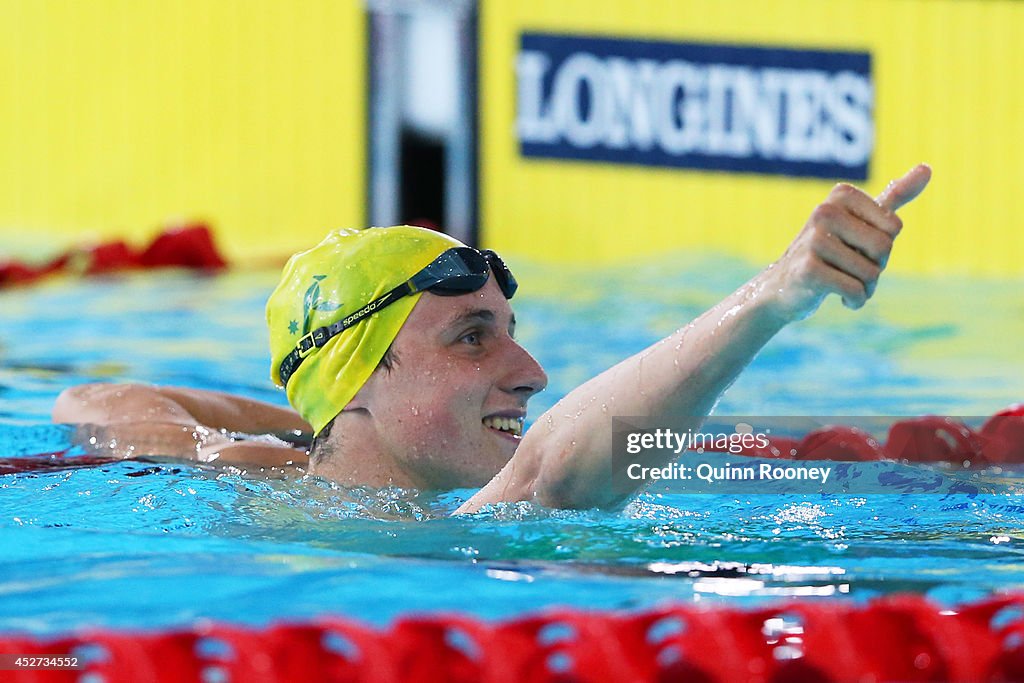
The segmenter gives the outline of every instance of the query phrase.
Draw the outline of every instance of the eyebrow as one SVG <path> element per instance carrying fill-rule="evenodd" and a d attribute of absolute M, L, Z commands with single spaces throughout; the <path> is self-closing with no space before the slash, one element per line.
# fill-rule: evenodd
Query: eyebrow
<path fill-rule="evenodd" d="M 446 327 L 455 327 L 470 323 L 479 323 L 494 324 L 496 320 L 496 315 L 491 309 L 472 309 L 461 314 L 452 319 Z M 510 319 L 509 329 L 510 335 L 514 337 L 514 332 L 516 325 L 516 320 L 514 312 Z"/>

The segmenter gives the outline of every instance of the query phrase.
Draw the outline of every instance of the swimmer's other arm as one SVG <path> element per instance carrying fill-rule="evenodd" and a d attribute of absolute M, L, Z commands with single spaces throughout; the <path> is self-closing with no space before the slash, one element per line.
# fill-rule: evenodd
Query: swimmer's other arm
<path fill-rule="evenodd" d="M 618 506 L 636 492 L 613 488 L 612 416 L 637 416 L 670 419 L 675 430 L 698 429 L 720 396 L 762 347 L 786 324 L 812 314 L 829 293 L 838 293 L 849 308 L 860 308 L 872 295 L 902 223 L 894 212 L 917 196 L 929 182 L 931 170 L 921 164 L 887 187 L 877 201 L 850 185 L 838 184 L 816 210 L 782 257 L 734 293 L 687 326 L 575 389 L 535 422 L 504 469 L 457 511 L 470 513 L 491 502 L 529 500 L 551 507 L 589 508 Z"/>
<path fill-rule="evenodd" d="M 258 434 L 296 432 L 309 433 L 311 428 L 292 410 L 224 393 L 194 389 L 133 384 L 86 384 L 70 388 L 61 393 L 54 406 L 52 417 L 55 423 L 79 425 L 77 440 L 95 453 L 127 458 L 148 456 L 182 459 L 250 467 L 281 467 L 305 463 L 303 454 L 284 442 L 279 445 L 262 441 L 234 441 L 227 432 Z"/>

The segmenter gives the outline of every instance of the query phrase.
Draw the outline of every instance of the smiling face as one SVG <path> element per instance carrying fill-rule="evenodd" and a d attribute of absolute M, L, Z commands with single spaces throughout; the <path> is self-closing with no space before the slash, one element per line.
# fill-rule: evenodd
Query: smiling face
<path fill-rule="evenodd" d="M 492 277 L 479 292 L 446 298 L 429 293 L 422 295 L 391 347 L 397 361 L 391 369 L 378 368 L 338 419 L 342 422 L 332 432 L 340 447 L 328 477 L 373 485 L 393 484 L 423 488 L 446 488 L 479 486 L 491 479 L 512 456 L 520 440 L 527 399 L 545 387 L 548 379 L 537 361 L 513 339 L 515 320 L 510 306 Z M 337 476 L 343 469 L 364 473 L 354 477 Z M 367 467 L 367 459 L 377 455 L 376 468 Z"/>

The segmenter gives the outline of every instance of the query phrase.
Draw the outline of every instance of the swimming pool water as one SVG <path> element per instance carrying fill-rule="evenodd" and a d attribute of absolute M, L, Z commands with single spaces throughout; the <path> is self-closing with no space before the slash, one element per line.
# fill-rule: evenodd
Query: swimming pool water
<path fill-rule="evenodd" d="M 0 476 L 0 630 L 52 633 L 83 626 L 155 627 L 211 618 L 253 625 L 332 612 L 380 625 L 407 611 L 461 611 L 489 618 L 506 617 L 555 605 L 602 608 L 644 608 L 669 600 L 751 604 L 790 595 L 860 601 L 899 590 L 923 593 L 947 605 L 1024 585 L 1024 508 L 1017 493 L 1020 472 L 990 475 L 994 493 L 837 496 L 755 495 L 643 495 L 621 511 L 552 511 L 516 503 L 455 519 L 446 515 L 473 492 L 348 491 L 316 477 L 266 479 L 189 464 L 128 461 L 93 467 Z M 48 423 L 51 404 L 61 389 L 80 382 L 129 380 L 219 389 L 283 404 L 283 395 L 269 383 L 262 306 L 277 273 L 239 272 L 207 277 L 167 272 L 96 279 L 50 281 L 36 287 L 0 291 L 0 457 L 24 456 L 68 447 L 72 430 Z M 805 415 L 986 415 L 1024 397 L 1024 369 L 1017 346 L 1024 333 L 1020 282 L 887 277 L 867 309 L 853 314 L 832 302 L 814 318 L 786 329 L 757 359 L 717 406 L 718 414 Z M 687 258 L 599 272 L 513 264 L 523 285 L 515 301 L 521 339 L 550 372 L 550 388 L 530 403 L 534 418 L 576 384 L 690 320 L 754 273 L 748 265 L 715 259 Z M 928 480 L 929 468 L 915 465 L 908 476 Z"/>

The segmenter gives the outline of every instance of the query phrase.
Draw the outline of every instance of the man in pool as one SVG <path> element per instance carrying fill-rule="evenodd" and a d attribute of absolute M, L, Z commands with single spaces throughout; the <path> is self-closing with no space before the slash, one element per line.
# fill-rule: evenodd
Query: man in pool
<path fill-rule="evenodd" d="M 574 389 L 522 434 L 528 399 L 546 386 L 546 375 L 535 359 L 514 340 L 515 318 L 508 302 L 517 284 L 496 254 L 473 250 L 440 233 L 405 226 L 332 232 L 319 246 L 292 257 L 267 305 L 274 381 L 284 386 L 294 411 L 223 393 L 139 385 L 86 385 L 68 389 L 59 396 L 52 416 L 56 422 L 93 425 L 101 445 L 126 457 L 153 455 L 251 467 L 289 466 L 304 460 L 304 451 L 278 439 L 235 438 L 233 433 L 264 434 L 313 431 L 307 471 L 347 485 L 395 486 L 425 489 L 483 487 L 457 510 L 470 513 L 489 503 L 526 500 L 553 507 L 606 507 L 620 504 L 628 494 L 612 484 L 612 416 L 694 416 L 679 429 L 697 428 L 723 392 L 764 345 L 784 326 L 812 314 L 828 294 L 837 293 L 849 308 L 860 308 L 872 295 L 902 224 L 895 212 L 925 189 L 932 172 L 921 164 L 888 186 L 877 201 L 850 185 L 838 184 L 818 207 L 782 257 L 712 309 L 674 333 Z"/>

